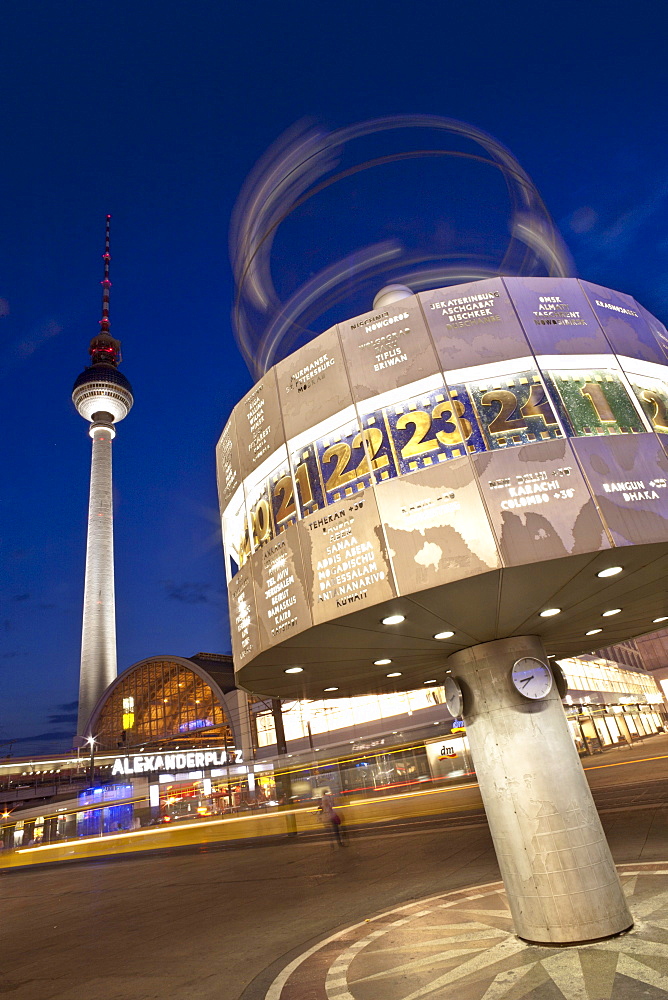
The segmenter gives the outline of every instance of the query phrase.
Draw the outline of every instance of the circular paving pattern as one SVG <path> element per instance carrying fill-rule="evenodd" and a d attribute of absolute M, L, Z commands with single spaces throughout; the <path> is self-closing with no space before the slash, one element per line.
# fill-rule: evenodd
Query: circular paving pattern
<path fill-rule="evenodd" d="M 336 933 L 292 960 L 271 983 L 264 1000 L 449 1000 L 521 1000 L 665 1000 L 668 996 L 668 863 L 627 864 L 617 868 L 636 924 L 631 932 L 609 940 L 587 945 L 554 948 L 527 944 L 515 937 L 502 882 L 441 894 L 390 910 Z"/>

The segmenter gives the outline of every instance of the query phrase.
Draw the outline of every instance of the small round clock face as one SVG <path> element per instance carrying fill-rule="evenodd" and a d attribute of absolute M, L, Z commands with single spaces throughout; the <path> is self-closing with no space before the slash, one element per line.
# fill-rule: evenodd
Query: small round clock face
<path fill-rule="evenodd" d="M 536 700 L 544 698 L 549 694 L 553 683 L 553 677 L 549 666 L 536 658 L 527 657 L 517 660 L 512 669 L 511 679 L 518 692 L 526 698 Z"/>
<path fill-rule="evenodd" d="M 462 713 L 463 709 L 463 698 L 461 689 L 457 681 L 453 677 L 446 677 L 444 686 L 446 706 L 451 715 L 455 718 L 459 717 Z"/>

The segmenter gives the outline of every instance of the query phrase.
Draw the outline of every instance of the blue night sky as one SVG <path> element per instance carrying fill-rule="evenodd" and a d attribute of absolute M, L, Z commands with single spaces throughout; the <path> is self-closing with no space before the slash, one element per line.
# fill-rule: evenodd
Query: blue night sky
<path fill-rule="evenodd" d="M 148 655 L 231 651 L 215 487 L 214 447 L 230 410 L 252 383 L 231 334 L 233 287 L 228 255 L 228 228 L 235 200 L 246 175 L 267 147 L 296 121 L 307 118 L 331 129 L 374 116 L 418 112 L 466 120 L 494 135 L 509 147 L 536 183 L 573 256 L 577 275 L 633 294 L 665 322 L 668 318 L 668 187 L 665 38 L 659 4 L 490 3 L 302 2 L 235 4 L 222 0 L 93 2 L 32 0 L 5 5 L 0 44 L 0 350 L 3 416 L 2 565 L 0 742 L 16 739 L 15 754 L 68 746 L 75 722 L 90 451 L 86 425 L 69 401 L 73 379 L 88 364 L 87 346 L 99 322 L 104 216 L 112 213 L 111 332 L 123 342 L 123 370 L 135 390 L 135 405 L 114 442 L 117 617 L 119 670 Z M 507 203 L 498 174 L 480 165 L 439 160 L 398 164 L 340 183 L 294 216 L 277 237 L 273 259 L 277 287 L 286 294 L 317 270 L 359 246 L 392 236 L 478 253 L 504 245 Z M 370 309 L 370 300 L 350 298 L 327 322 Z"/>

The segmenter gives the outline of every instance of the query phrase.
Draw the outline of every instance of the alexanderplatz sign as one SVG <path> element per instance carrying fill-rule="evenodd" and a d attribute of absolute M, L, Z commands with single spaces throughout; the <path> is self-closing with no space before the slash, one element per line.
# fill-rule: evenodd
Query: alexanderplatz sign
<path fill-rule="evenodd" d="M 668 612 L 668 336 L 664 327 L 630 296 L 572 278 L 493 278 L 424 292 L 338 324 L 270 369 L 234 410 L 217 447 L 217 464 L 235 668 L 238 683 L 249 690 L 284 697 L 321 698 L 328 689 L 338 697 L 445 681 L 452 714 L 462 710 L 498 857 L 518 933 L 531 941 L 554 942 L 591 940 L 624 930 L 631 921 L 565 719 L 548 657 L 574 655 L 652 630 L 652 620 Z"/>

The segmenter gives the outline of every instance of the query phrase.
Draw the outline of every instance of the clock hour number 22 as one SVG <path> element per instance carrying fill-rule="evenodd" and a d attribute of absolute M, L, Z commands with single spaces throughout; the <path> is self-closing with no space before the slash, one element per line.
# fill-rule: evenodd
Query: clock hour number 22
<path fill-rule="evenodd" d="M 325 484 L 325 490 L 332 491 L 339 489 L 346 484 L 370 473 L 372 469 L 376 470 L 389 465 L 389 459 L 387 455 L 377 456 L 383 442 L 383 431 L 375 426 L 363 430 L 354 437 L 351 445 L 344 441 L 333 444 L 325 450 L 322 456 L 322 463 L 329 465 L 335 460 L 336 464 Z M 365 453 L 356 467 L 353 463 L 353 451 L 363 449 L 365 441 L 370 453 L 370 460 Z"/>

